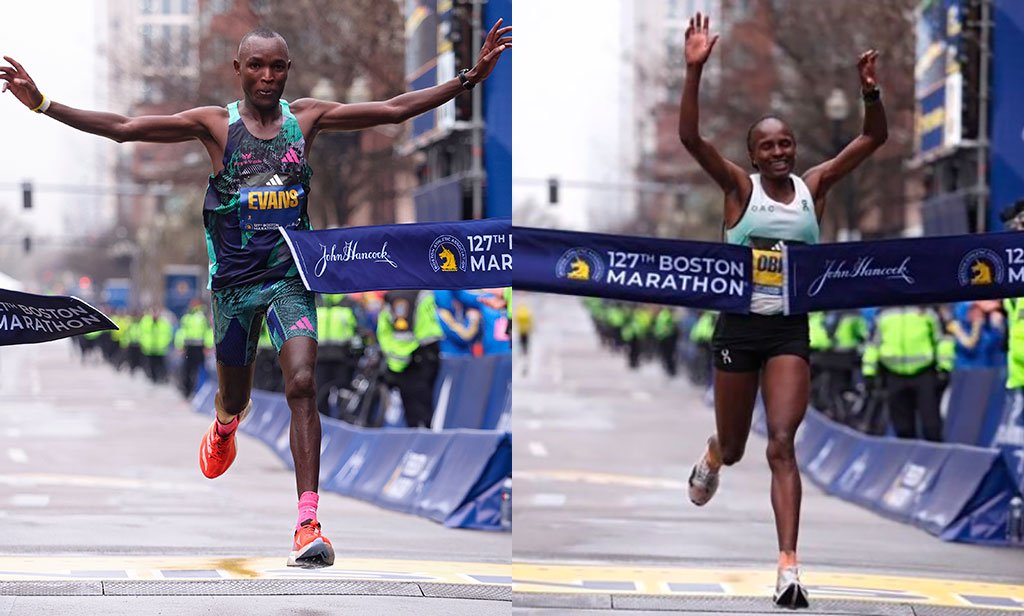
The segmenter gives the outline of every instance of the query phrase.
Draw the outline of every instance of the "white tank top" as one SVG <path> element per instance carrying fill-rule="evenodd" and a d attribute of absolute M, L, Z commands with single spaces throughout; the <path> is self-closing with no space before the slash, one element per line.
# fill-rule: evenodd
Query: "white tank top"
<path fill-rule="evenodd" d="M 792 202 L 785 204 L 770 198 L 762 187 L 760 174 L 751 174 L 752 192 L 745 211 L 735 226 L 725 230 L 726 243 L 750 246 L 753 250 L 753 285 L 751 303 L 751 312 L 770 315 L 783 313 L 784 304 L 783 294 L 785 271 L 783 260 L 784 243 L 817 244 L 819 239 L 819 228 L 813 198 L 800 176 L 789 174 L 796 192 Z"/>

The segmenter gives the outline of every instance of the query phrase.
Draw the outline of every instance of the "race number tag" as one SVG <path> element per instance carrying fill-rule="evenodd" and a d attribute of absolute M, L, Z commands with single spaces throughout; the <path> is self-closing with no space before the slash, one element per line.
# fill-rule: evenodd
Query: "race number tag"
<path fill-rule="evenodd" d="M 753 275 L 753 291 L 764 294 L 781 296 L 783 281 L 783 262 L 782 253 L 778 251 L 753 249 L 753 265 L 752 269 Z"/>
<path fill-rule="evenodd" d="M 273 231 L 279 228 L 293 229 L 297 226 L 301 218 L 301 205 L 305 195 L 303 186 L 296 182 L 286 182 L 292 178 L 286 176 L 283 180 L 278 174 L 262 174 L 251 179 L 248 186 L 241 188 L 239 200 L 239 217 L 241 229 L 248 231 Z"/>

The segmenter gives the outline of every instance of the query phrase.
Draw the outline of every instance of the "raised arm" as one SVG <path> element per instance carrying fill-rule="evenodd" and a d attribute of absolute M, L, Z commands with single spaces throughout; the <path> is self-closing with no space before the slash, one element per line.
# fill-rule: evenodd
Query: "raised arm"
<path fill-rule="evenodd" d="M 804 175 L 804 179 L 816 202 L 821 203 L 824 196 L 831 187 L 865 160 L 887 140 L 887 121 L 877 85 L 876 70 L 877 51 L 869 50 L 860 55 L 858 66 L 865 109 L 862 133 L 852 141 L 836 156 L 808 170 Z"/>
<path fill-rule="evenodd" d="M 691 18 L 685 34 L 685 50 L 686 74 L 680 107 L 679 126 L 679 138 L 688 151 L 720 187 L 727 193 L 733 193 L 750 184 L 749 178 L 744 170 L 736 164 L 724 158 L 711 143 L 702 138 L 699 131 L 699 86 L 703 68 L 719 36 L 709 37 L 709 18 L 698 13 L 695 18 Z"/>
<path fill-rule="evenodd" d="M 490 30 L 481 49 L 477 64 L 464 75 L 465 85 L 462 78 L 454 78 L 443 84 L 399 95 L 386 101 L 348 104 L 312 99 L 302 99 L 294 103 L 297 112 L 310 112 L 314 114 L 314 131 L 343 131 L 358 130 L 384 124 L 397 124 L 437 107 L 470 89 L 490 75 L 503 51 L 512 47 L 512 38 L 504 36 L 511 33 L 512 27 L 501 28 L 504 19 L 499 19 Z"/>
<path fill-rule="evenodd" d="M 41 112 L 76 129 L 120 142 L 131 141 L 141 141 L 167 143 L 187 141 L 194 138 L 204 140 L 211 139 L 209 117 L 224 110 L 213 107 L 194 109 L 170 116 L 143 116 L 131 118 L 112 113 L 81 110 L 49 100 L 39 90 L 33 80 L 20 63 L 9 57 L 3 56 L 12 66 L 0 66 L 0 79 L 4 80 L 2 92 L 11 91 L 28 109 Z"/>

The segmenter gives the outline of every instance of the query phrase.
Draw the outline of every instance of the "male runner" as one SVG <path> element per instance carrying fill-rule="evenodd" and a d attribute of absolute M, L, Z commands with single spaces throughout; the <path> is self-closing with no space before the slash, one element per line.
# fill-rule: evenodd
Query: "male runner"
<path fill-rule="evenodd" d="M 312 170 L 305 159 L 314 139 L 320 132 L 358 130 L 384 124 L 398 124 L 443 104 L 487 78 L 504 50 L 511 48 L 511 27 L 502 28 L 500 19 L 488 33 L 477 64 L 444 84 L 400 95 L 386 101 L 348 104 L 305 98 L 289 103 L 282 99 L 291 63 L 283 36 L 267 28 L 254 29 L 242 38 L 234 65 L 244 93 L 243 99 L 222 107 L 200 107 L 167 116 L 125 117 L 117 114 L 80 110 L 58 103 L 43 95 L 20 63 L 5 55 L 11 66 L 0 66 L 3 90 L 9 90 L 30 110 L 45 114 L 76 129 L 119 141 L 182 142 L 198 138 L 209 154 L 213 166 L 203 212 L 209 253 L 219 387 L 215 400 L 217 416 L 200 445 L 200 468 L 211 479 L 225 472 L 236 457 L 235 431 L 250 409 L 254 358 L 264 316 L 279 354 L 291 416 L 290 439 L 299 497 L 299 514 L 288 566 L 320 567 L 334 564 L 334 550 L 322 533 L 316 516 L 321 428 L 315 401 L 314 367 L 317 349 L 317 324 L 314 294 L 305 290 L 279 228 L 310 229 L 306 202 Z"/>

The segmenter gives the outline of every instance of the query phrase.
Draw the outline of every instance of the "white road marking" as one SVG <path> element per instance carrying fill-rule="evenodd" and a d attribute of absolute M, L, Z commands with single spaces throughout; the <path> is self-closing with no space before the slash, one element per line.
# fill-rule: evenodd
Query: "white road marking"
<path fill-rule="evenodd" d="M 536 441 L 532 441 L 528 443 L 528 448 L 531 454 L 537 457 L 548 457 L 548 452 L 545 446 L 540 442 Z"/>
<path fill-rule="evenodd" d="M 28 457 L 26 453 L 23 449 L 19 448 L 10 448 L 6 451 L 8 456 L 13 462 L 21 464 L 28 464 Z"/>
<path fill-rule="evenodd" d="M 538 507 L 562 507 L 565 503 L 567 499 L 566 494 L 554 493 L 538 493 L 531 496 L 528 500 L 529 504 Z"/>
<path fill-rule="evenodd" d="M 135 490 L 148 490 L 166 492 L 209 492 L 213 489 L 204 483 L 196 482 L 192 483 L 160 481 L 114 477 L 80 475 L 44 474 L 24 473 L 26 474 L 0 474 L 0 485 L 19 487 L 32 487 L 44 485 L 59 486 L 91 487 Z"/>
<path fill-rule="evenodd" d="M 16 494 L 12 496 L 11 501 L 12 505 L 20 507 L 44 507 L 48 505 L 50 500 L 50 496 L 46 494 Z"/>
<path fill-rule="evenodd" d="M 537 420 L 529 420 L 525 422 L 525 426 L 527 430 L 541 430 L 541 421 Z"/>
<path fill-rule="evenodd" d="M 632 398 L 639 401 L 649 401 L 652 399 L 652 395 L 648 392 L 643 390 L 634 390 L 631 394 Z"/>

